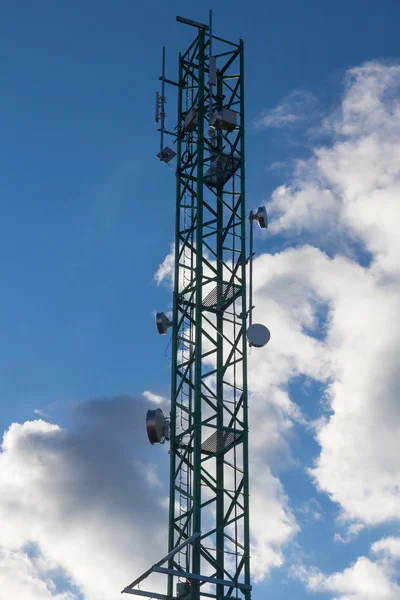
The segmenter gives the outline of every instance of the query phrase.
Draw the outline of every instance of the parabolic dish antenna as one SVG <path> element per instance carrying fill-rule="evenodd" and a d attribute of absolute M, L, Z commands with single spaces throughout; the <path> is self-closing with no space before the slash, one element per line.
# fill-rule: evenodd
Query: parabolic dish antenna
<path fill-rule="evenodd" d="M 263 347 L 269 342 L 271 335 L 269 329 L 265 326 L 261 324 L 252 324 L 247 331 L 247 338 L 251 347 L 252 346 L 259 348 Z"/>
<path fill-rule="evenodd" d="M 165 417 L 161 409 L 157 408 L 158 409 L 151 409 L 147 411 L 146 422 L 146 427 L 149 440 L 152 445 L 157 444 L 163 444 L 167 438 L 169 440 L 169 421 Z"/>

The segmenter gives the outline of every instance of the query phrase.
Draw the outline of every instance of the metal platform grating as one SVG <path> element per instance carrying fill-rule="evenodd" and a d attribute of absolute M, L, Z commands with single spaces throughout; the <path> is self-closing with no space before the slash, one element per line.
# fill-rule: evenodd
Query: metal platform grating
<path fill-rule="evenodd" d="M 203 306 L 207 308 L 213 308 L 219 310 L 225 310 L 240 296 L 241 292 L 241 286 L 235 284 L 222 282 L 217 284 L 215 288 L 204 298 L 203 302 Z"/>
<path fill-rule="evenodd" d="M 211 159 L 210 165 L 204 176 L 204 182 L 211 187 L 222 187 L 234 174 L 238 169 L 240 165 L 240 157 L 222 153 Z"/>
<path fill-rule="evenodd" d="M 228 450 L 236 443 L 242 438 L 242 434 L 238 432 L 223 430 L 217 430 L 206 440 L 202 444 L 202 453 L 207 454 L 212 454 L 224 452 Z"/>

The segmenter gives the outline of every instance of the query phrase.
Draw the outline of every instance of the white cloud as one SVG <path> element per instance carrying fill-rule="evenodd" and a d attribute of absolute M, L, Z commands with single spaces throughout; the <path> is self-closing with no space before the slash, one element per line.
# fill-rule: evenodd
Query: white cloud
<path fill-rule="evenodd" d="M 299 122 L 302 122 L 310 118 L 310 111 L 315 107 L 315 98 L 309 93 L 303 90 L 295 90 L 285 97 L 280 104 L 274 108 L 264 111 L 254 122 L 255 127 L 259 129 L 264 128 L 285 128 L 290 127 Z"/>
<path fill-rule="evenodd" d="M 340 533 L 336 532 L 334 535 L 334 541 L 346 544 L 350 542 L 358 536 L 358 535 L 365 527 L 364 523 L 357 521 L 352 523 L 346 527 L 346 531 L 344 533 Z M 340 519 L 337 520 L 340 522 Z"/>
<path fill-rule="evenodd" d="M 400 587 L 397 581 L 400 572 L 395 563 L 386 560 L 387 554 L 393 557 L 393 553 L 400 559 L 399 545 L 400 540 L 396 538 L 385 538 L 372 545 L 371 549 L 375 553 L 384 551 L 384 558 L 373 560 L 364 556 L 359 557 L 352 565 L 341 572 L 326 574 L 317 569 L 308 568 L 302 565 L 293 568 L 291 572 L 292 576 L 302 581 L 311 592 L 329 592 L 335 600 L 398 600 L 400 596 Z"/>
<path fill-rule="evenodd" d="M 166 553 L 167 508 L 163 491 L 162 470 L 143 456 L 143 449 L 148 447 L 143 427 L 136 424 L 145 414 L 143 402 L 127 398 L 118 398 L 111 401 L 92 401 L 79 406 L 72 433 L 42 420 L 11 425 L 4 437 L 0 459 L 0 517 L 2 524 L 0 552 L 0 567 L 3 571 L 2 590 L 10 597 L 26 597 L 33 600 L 79 600 L 74 594 L 58 593 L 52 578 L 52 571 L 62 572 L 64 578 L 75 586 L 85 600 L 108 600 L 118 597 L 121 589 Z M 251 501 L 253 518 L 252 528 L 254 556 L 253 565 L 254 577 L 259 580 L 273 567 L 283 563 L 282 546 L 289 541 L 298 528 L 288 506 L 288 501 L 279 482 L 263 464 L 253 463 L 253 481 Z M 23 548 L 35 544 L 35 559 L 30 558 Z M 151 545 L 147 542 L 151 530 Z"/>
<path fill-rule="evenodd" d="M 396 560 L 400 560 L 400 538 L 392 537 L 388 537 L 380 540 L 372 544 L 371 548 L 374 553 L 383 553 L 384 557 L 392 558 Z"/>
<path fill-rule="evenodd" d="M 323 510 L 320 504 L 316 498 L 313 497 L 303 503 L 302 507 L 297 510 L 302 516 L 304 520 L 309 522 L 316 521 L 323 521 L 324 519 L 323 514 Z"/>
<path fill-rule="evenodd" d="M 158 268 L 154 275 L 154 278 L 158 285 L 164 283 L 167 285 L 173 286 L 174 274 L 175 248 L 175 244 L 171 244 L 171 248 L 170 251 L 165 258 Z"/>
<path fill-rule="evenodd" d="M 61 592 L 57 592 L 57 587 L 53 580 L 40 566 L 37 561 L 29 557 L 27 553 L 23 551 L 14 551 L 5 549 L 0 546 L 0 598 L 6 600 L 6 598 L 33 600 L 78 600 L 78 596 L 71 592 L 65 591 Z"/>
<path fill-rule="evenodd" d="M 265 452 L 273 439 L 281 447 L 292 426 L 292 419 L 302 421 L 281 386 L 300 373 L 323 382 L 342 376 L 342 366 L 348 374 L 353 408 L 360 411 L 367 430 L 371 428 L 370 415 L 366 420 L 362 409 L 365 404 L 363 383 L 365 379 L 363 372 L 371 340 L 364 320 L 370 321 L 372 327 L 379 330 L 379 314 L 372 322 L 370 314 L 374 315 L 374 307 L 380 298 L 375 295 L 374 280 L 366 270 L 341 256 L 331 259 L 316 248 L 304 247 L 288 250 L 276 256 L 265 255 L 258 258 L 255 266 L 257 319 L 268 324 L 273 332 L 271 342 L 265 350 L 252 354 L 250 362 L 252 388 L 260 394 L 260 406 L 252 404 L 252 439 L 259 440 L 258 451 Z M 390 486 L 385 476 L 385 469 L 379 467 L 371 485 L 371 461 L 363 462 L 366 450 L 359 447 L 359 435 L 344 435 L 345 443 L 336 439 L 333 449 L 339 456 L 336 478 L 332 478 L 332 468 L 326 475 L 326 485 L 331 489 L 341 481 L 340 489 L 333 499 L 344 505 L 354 518 L 365 518 L 374 510 L 381 511 L 377 518 L 384 519 L 390 518 L 387 505 L 381 502 L 382 493 L 390 502 L 396 516 L 397 497 L 395 473 Z M 319 326 L 317 316 L 320 305 L 327 305 L 328 313 L 325 340 L 313 338 L 313 329 Z M 370 504 L 360 501 L 356 493 L 358 483 L 373 494 Z M 270 419 L 271 408 L 281 396 L 279 421 Z M 373 366 L 375 358 L 374 347 L 379 340 L 375 335 L 370 360 Z M 344 424 L 351 430 L 354 426 L 353 419 L 346 419 L 344 415 Z M 343 398 L 342 408 L 350 410 L 348 399 Z M 355 466 L 357 477 L 352 468 L 359 451 L 360 458 Z M 319 424 L 318 432 L 322 431 L 326 420 Z M 349 445 L 356 454 L 352 460 Z M 393 460 L 393 447 L 387 452 Z M 263 431 L 271 431 L 272 435 L 263 435 Z M 350 465 L 348 474 L 343 465 Z M 370 453 L 374 454 L 374 449 L 370 447 Z M 356 359 L 360 365 L 356 369 Z"/>
<path fill-rule="evenodd" d="M 34 413 L 41 417 L 46 418 L 46 414 L 44 410 L 42 409 L 34 409 Z"/>
<path fill-rule="evenodd" d="M 400 78 L 400 66 L 386 66 L 374 63 L 367 63 L 361 67 L 350 70 L 347 76 L 347 88 L 341 107 L 334 114 L 330 123 L 333 145 L 316 148 L 312 157 L 308 160 L 298 162 L 297 171 L 291 183 L 276 190 L 269 205 L 273 216 L 271 220 L 273 229 L 281 231 L 322 229 L 326 236 L 333 225 L 335 234 L 340 231 L 360 240 L 374 256 L 376 265 L 390 271 L 398 271 L 398 260 L 400 241 L 397 228 L 399 210 L 400 106 L 399 100 Z"/>
<path fill-rule="evenodd" d="M 302 580 L 310 591 L 315 592 L 328 592 L 336 600 L 398 600 L 400 596 L 400 588 L 387 570 L 382 564 L 376 563 L 365 557 L 360 557 L 353 565 L 342 572 L 334 573 L 330 575 L 326 575 L 317 570 L 298 569 L 296 574 L 298 578 Z"/>
<path fill-rule="evenodd" d="M 289 508 L 289 502 L 278 479 L 274 477 L 261 459 L 255 457 L 251 462 L 250 468 L 251 478 L 251 494 L 250 498 L 252 559 L 251 565 L 253 578 L 257 582 L 261 581 L 272 568 L 281 566 L 284 561 L 283 547 L 294 537 L 298 530 L 296 521 Z"/>
<path fill-rule="evenodd" d="M 41 420 L 12 425 L 5 434 L 0 455 L 0 502 L 2 583 L 0 597 L 69 600 L 67 595 L 58 595 L 41 566 L 52 563 L 54 569 L 61 569 L 86 600 L 109 600 L 120 597 L 120 590 L 166 553 L 167 510 L 159 486 L 159 472 L 153 456 L 142 457 L 143 449 L 148 447 L 143 425 L 145 410 L 144 401 L 121 397 L 110 401 L 93 401 L 78 406 L 72 433 Z M 33 563 L 23 550 L 32 543 L 37 547 L 38 558 Z M 29 587 L 30 593 L 14 593 L 15 585 Z M 17 577 L 13 575 L 13 569 L 19 570 Z"/>
<path fill-rule="evenodd" d="M 310 474 L 320 490 L 327 493 L 342 509 L 341 528 L 350 520 L 350 529 L 346 535 L 337 534 L 337 539 L 347 540 L 362 527 L 400 518 L 400 460 L 397 448 L 400 437 L 400 412 L 397 398 L 400 381 L 400 330 L 397 323 L 400 306 L 400 200 L 400 67 L 370 63 L 349 72 L 342 106 L 331 118 L 332 145 L 316 148 L 310 160 L 299 162 L 292 181 L 276 190 L 269 204 L 271 232 L 299 234 L 337 255 L 333 260 L 316 248 L 299 247 L 273 256 L 262 256 L 257 260 L 262 273 L 257 273 L 260 311 L 272 326 L 269 378 L 286 373 L 288 380 L 296 371 L 329 383 L 326 393 L 331 413 L 316 424 L 316 436 L 322 450 Z M 312 324 L 317 309 L 313 298 L 327 307 L 328 313 L 324 328 L 324 342 L 315 341 L 307 328 L 306 318 Z M 364 268 L 357 264 L 349 241 L 357 242 L 372 256 L 370 266 Z M 338 255 L 338 251 L 344 252 L 348 258 Z"/>
<path fill-rule="evenodd" d="M 321 446 L 321 453 L 312 474 L 320 489 L 329 493 L 333 500 L 341 505 L 349 518 L 372 524 L 399 517 L 399 489 L 400 460 L 396 450 L 399 433 L 399 411 L 397 407 L 396 382 L 400 332 L 394 327 L 399 311 L 399 287 L 390 282 L 385 284 L 370 271 L 343 257 L 330 258 L 318 249 L 305 246 L 274 255 L 265 255 L 258 258 L 255 265 L 256 280 L 255 299 L 257 319 L 268 324 L 272 332 L 271 342 L 266 349 L 252 356 L 250 361 L 255 370 L 251 378 L 253 392 L 268 394 L 300 373 L 323 382 L 331 381 L 326 391 L 333 414 L 317 424 L 317 438 Z M 313 337 L 312 330 L 318 325 L 317 312 L 321 303 L 326 305 L 328 312 L 324 341 Z M 284 412 L 288 417 L 293 410 L 288 400 Z"/>
<path fill-rule="evenodd" d="M 330 189 L 325 189 L 316 181 L 304 181 L 300 179 L 289 185 L 281 185 L 272 193 L 272 200 L 269 205 L 271 227 L 275 233 L 282 231 L 296 234 L 313 231 L 323 228 L 325 232 L 337 232 L 340 203 Z"/>
<path fill-rule="evenodd" d="M 151 402 L 158 404 L 166 403 L 167 401 L 164 397 L 159 395 L 155 394 L 148 390 L 145 390 L 142 394 L 144 398 L 145 398 Z"/>

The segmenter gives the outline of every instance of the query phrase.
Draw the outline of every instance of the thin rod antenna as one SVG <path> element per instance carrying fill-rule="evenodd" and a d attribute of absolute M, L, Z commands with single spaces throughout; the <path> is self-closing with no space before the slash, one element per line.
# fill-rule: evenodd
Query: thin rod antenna
<path fill-rule="evenodd" d="M 212 138 L 213 136 L 213 130 L 211 129 L 212 117 L 212 88 L 213 84 L 212 63 L 213 62 L 212 55 L 212 8 L 209 11 L 209 79 L 209 137 Z"/>
<path fill-rule="evenodd" d="M 212 9 L 210 9 L 209 12 L 209 28 L 210 46 L 210 56 L 212 56 Z"/>
<path fill-rule="evenodd" d="M 160 147 L 160 154 L 161 156 L 164 146 L 164 134 L 165 112 L 165 46 L 163 46 L 162 55 L 162 81 L 161 100 L 161 111 L 160 115 L 161 121 L 161 126 Z"/>
<path fill-rule="evenodd" d="M 250 211 L 249 219 L 250 223 L 250 236 L 249 234 L 250 242 L 250 251 L 249 282 L 249 326 L 253 325 L 252 324 L 253 300 L 253 253 L 254 255 L 253 248 L 253 239 L 254 219 L 254 215 L 253 211 Z"/>

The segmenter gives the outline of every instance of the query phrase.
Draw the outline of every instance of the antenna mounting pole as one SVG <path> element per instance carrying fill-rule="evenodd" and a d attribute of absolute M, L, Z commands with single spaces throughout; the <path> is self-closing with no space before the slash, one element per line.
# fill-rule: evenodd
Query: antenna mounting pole
<path fill-rule="evenodd" d="M 160 148 L 160 153 L 162 153 L 164 146 L 164 141 L 165 119 L 165 101 L 166 103 L 165 94 L 165 46 L 163 46 L 162 53 L 162 85 L 160 102 L 161 106 L 161 111 L 160 115 L 161 125 Z"/>

